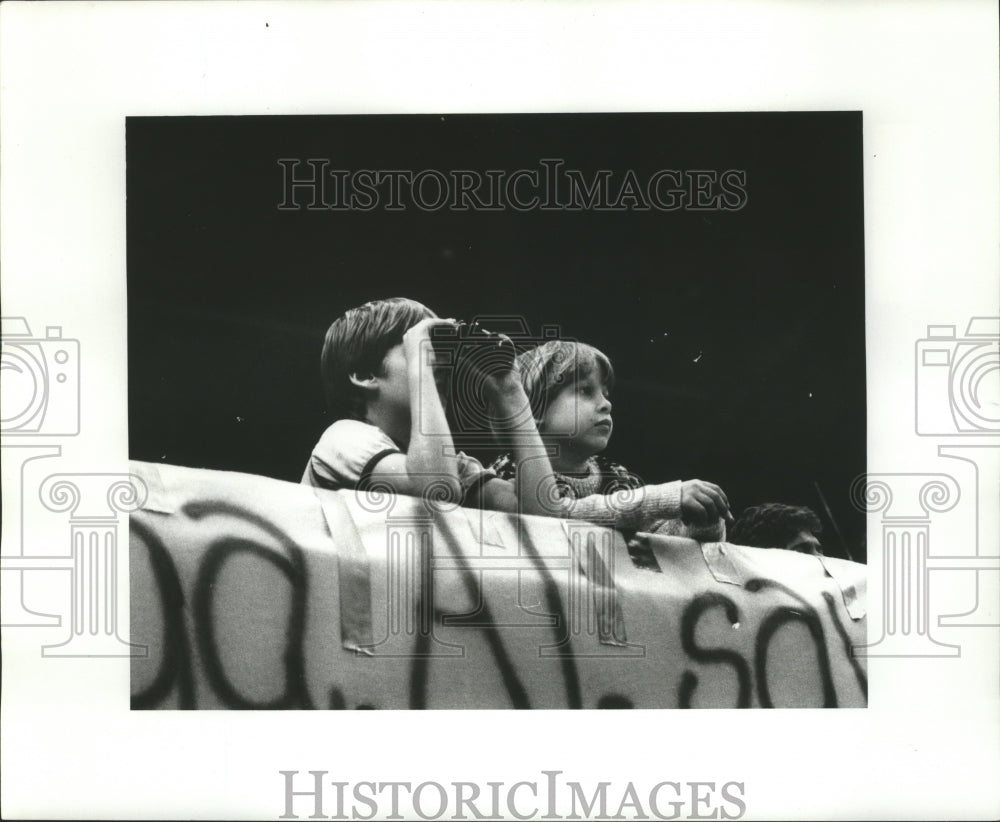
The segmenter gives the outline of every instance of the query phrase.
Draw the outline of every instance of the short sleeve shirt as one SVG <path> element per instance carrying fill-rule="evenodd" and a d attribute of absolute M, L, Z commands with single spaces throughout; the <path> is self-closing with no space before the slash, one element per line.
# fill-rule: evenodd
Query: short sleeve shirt
<path fill-rule="evenodd" d="M 353 489 L 363 485 L 379 462 L 387 455 L 404 452 L 383 430 L 376 426 L 357 420 L 343 419 L 332 424 L 323 434 L 313 450 L 301 481 L 304 484 L 331 490 Z M 496 476 L 495 472 L 485 469 L 478 460 L 458 452 L 458 476 L 465 496 Z"/>

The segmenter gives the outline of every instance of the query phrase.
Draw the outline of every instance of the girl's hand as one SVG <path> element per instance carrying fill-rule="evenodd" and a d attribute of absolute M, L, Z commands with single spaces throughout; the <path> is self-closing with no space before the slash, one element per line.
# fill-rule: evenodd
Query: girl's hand
<path fill-rule="evenodd" d="M 530 404 L 523 387 L 514 345 L 506 335 L 498 334 L 496 344 L 497 348 L 489 352 L 489 356 L 483 360 L 482 383 L 485 398 L 495 424 L 504 429 L 531 417 Z"/>
<path fill-rule="evenodd" d="M 713 483 L 695 479 L 682 482 L 681 490 L 681 505 L 682 519 L 687 522 L 703 525 L 715 522 L 721 518 L 731 522 L 733 518 L 727 497 L 720 487 Z"/>

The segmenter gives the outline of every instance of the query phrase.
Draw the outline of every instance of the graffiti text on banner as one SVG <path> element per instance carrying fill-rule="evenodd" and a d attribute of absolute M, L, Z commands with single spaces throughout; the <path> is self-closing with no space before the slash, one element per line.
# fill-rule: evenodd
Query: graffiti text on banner
<path fill-rule="evenodd" d="M 866 619 L 849 616 L 844 597 L 864 604 L 865 567 L 844 561 L 819 559 L 795 553 L 653 536 L 646 538 L 662 574 L 635 566 L 620 535 L 597 526 L 463 509 L 437 510 L 418 499 L 398 497 L 387 510 L 375 510 L 349 492 L 329 492 L 248 475 L 133 463 L 132 470 L 150 487 L 146 508 L 131 515 L 131 640 L 149 647 L 149 656 L 132 660 L 132 708 L 450 708 L 861 707 L 867 705 L 867 671 L 850 649 L 866 642 Z M 724 555 L 725 575 L 712 571 Z"/>

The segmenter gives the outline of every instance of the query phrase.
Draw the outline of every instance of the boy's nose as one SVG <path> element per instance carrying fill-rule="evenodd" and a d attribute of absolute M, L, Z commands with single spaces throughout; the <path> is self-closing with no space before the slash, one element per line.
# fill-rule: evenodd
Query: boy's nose
<path fill-rule="evenodd" d="M 599 410 L 606 413 L 610 412 L 612 408 L 612 404 L 609 398 L 603 397 L 599 405 Z"/>

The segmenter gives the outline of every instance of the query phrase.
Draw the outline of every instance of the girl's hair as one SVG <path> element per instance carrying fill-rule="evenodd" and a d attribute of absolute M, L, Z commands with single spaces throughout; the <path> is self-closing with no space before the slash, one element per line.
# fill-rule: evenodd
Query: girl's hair
<path fill-rule="evenodd" d="M 350 418 L 364 419 L 365 401 L 362 391 L 350 381 L 350 374 L 378 374 L 383 360 L 389 350 L 402 342 L 404 334 L 423 319 L 436 316 L 431 310 L 416 301 L 405 298 L 391 298 L 383 300 L 373 301 L 347 311 L 333 322 L 327 331 L 321 357 L 321 373 L 328 406 L 334 419 Z"/>
<path fill-rule="evenodd" d="M 561 340 L 553 340 L 518 355 L 522 382 L 536 420 L 541 420 L 548 405 L 559 393 L 577 382 L 596 374 L 602 385 L 610 392 L 614 384 L 614 370 L 607 356 L 597 349 L 584 343 Z"/>

